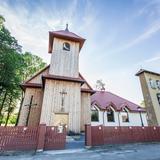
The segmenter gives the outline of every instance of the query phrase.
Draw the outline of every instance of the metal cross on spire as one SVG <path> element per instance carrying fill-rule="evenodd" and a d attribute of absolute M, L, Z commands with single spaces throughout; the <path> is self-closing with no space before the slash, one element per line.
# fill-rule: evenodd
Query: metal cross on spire
<path fill-rule="evenodd" d="M 65 31 L 69 31 L 68 27 L 68 23 L 66 23 L 66 27 Z"/>

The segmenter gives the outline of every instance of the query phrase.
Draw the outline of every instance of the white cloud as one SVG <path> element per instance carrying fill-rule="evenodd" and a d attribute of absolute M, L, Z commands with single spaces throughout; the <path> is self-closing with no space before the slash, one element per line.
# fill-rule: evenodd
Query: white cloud
<path fill-rule="evenodd" d="M 134 39 L 130 41 L 121 47 L 112 51 L 112 53 L 116 53 L 122 51 L 123 51 L 132 47 L 150 38 L 156 33 L 160 31 L 160 21 L 157 21 L 154 23 L 140 35 L 138 36 Z"/>
<path fill-rule="evenodd" d="M 144 61 L 144 62 L 149 63 L 157 61 L 160 61 L 160 56 L 155 56 L 157 57 L 153 57 Z"/>
<path fill-rule="evenodd" d="M 50 63 L 50 56 L 51 55 L 47 54 L 48 50 L 48 31 L 53 30 L 57 30 L 64 29 L 66 22 L 68 22 L 70 26 L 71 25 L 72 25 L 78 1 L 74 0 L 70 4 L 66 10 L 59 10 L 57 13 L 57 10 L 47 10 L 46 6 L 40 5 L 42 6 L 36 6 L 36 7 L 31 14 L 29 10 L 27 7 L 27 1 L 24 2 L 26 3 L 17 3 L 14 7 L 10 5 L 5 1 L 1 1 L 0 10 L 0 14 L 2 14 L 6 20 L 5 24 L 6 26 L 14 37 L 18 40 L 19 44 L 23 46 L 23 50 L 26 51 L 30 51 L 35 54 L 43 58 L 46 62 Z M 54 6 L 52 3 L 53 7 L 51 6 L 49 7 L 54 8 Z"/>

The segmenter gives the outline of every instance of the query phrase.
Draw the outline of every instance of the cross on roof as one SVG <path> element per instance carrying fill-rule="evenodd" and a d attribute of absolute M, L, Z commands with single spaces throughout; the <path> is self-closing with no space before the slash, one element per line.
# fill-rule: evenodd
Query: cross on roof
<path fill-rule="evenodd" d="M 27 117 L 26 124 L 28 126 L 29 117 L 30 115 L 30 111 L 32 106 L 36 106 L 38 104 L 32 104 L 33 99 L 33 95 L 32 94 L 30 101 L 30 103 L 25 105 L 25 106 L 29 106 L 29 109 Z"/>

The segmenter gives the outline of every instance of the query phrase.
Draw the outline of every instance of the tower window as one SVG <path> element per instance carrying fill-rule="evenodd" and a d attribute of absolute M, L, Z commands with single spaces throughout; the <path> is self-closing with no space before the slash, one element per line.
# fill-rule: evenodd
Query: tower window
<path fill-rule="evenodd" d="M 115 121 L 114 116 L 114 111 L 110 108 L 107 112 L 107 121 L 110 122 L 114 122 Z"/>
<path fill-rule="evenodd" d="M 154 80 L 150 79 L 149 78 L 149 83 L 151 88 L 154 89 L 156 89 L 157 85 L 156 87 L 156 82 Z"/>
<path fill-rule="evenodd" d="M 157 93 L 157 97 L 159 105 L 160 105 L 160 93 Z"/>
<path fill-rule="evenodd" d="M 63 45 L 63 50 L 68 51 L 70 51 L 70 44 L 68 42 L 64 42 Z"/>
<path fill-rule="evenodd" d="M 160 89 L 160 80 L 156 80 L 157 88 Z"/>

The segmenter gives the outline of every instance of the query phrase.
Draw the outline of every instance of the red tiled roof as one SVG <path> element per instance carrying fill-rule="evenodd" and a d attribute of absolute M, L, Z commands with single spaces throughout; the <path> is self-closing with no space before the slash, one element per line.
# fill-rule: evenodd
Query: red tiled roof
<path fill-rule="evenodd" d="M 129 101 L 110 92 L 104 91 L 96 91 L 96 93 L 92 95 L 91 100 L 92 105 L 95 104 L 101 109 L 103 110 L 108 108 L 107 107 L 111 106 L 117 111 L 119 111 L 125 107 L 130 111 L 133 112 L 138 112 L 138 109 L 140 106 Z M 141 108 L 141 111 L 145 112 L 145 109 Z"/>
<path fill-rule="evenodd" d="M 54 37 L 61 38 L 66 39 L 64 40 L 69 40 L 77 42 L 81 43 L 80 44 L 80 51 L 84 43 L 85 39 L 79 36 L 74 33 L 67 30 L 61 30 L 59 31 L 50 31 L 49 34 L 49 44 L 48 53 L 52 53 L 53 47 L 53 45 Z"/>

